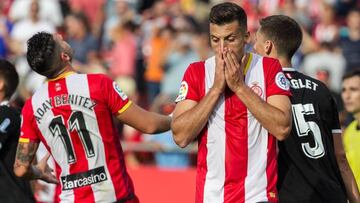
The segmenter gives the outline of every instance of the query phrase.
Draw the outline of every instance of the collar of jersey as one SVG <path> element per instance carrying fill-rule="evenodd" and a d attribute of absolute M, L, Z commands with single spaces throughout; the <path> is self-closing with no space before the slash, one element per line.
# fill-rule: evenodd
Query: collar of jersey
<path fill-rule="evenodd" d="M 252 55 L 253 54 L 249 53 L 249 57 L 246 65 L 244 70 L 244 74 L 245 76 L 250 66 L 252 59 Z"/>
<path fill-rule="evenodd" d="M 282 70 L 285 71 L 289 71 L 287 72 L 292 71 L 297 71 L 293 68 L 289 67 L 283 67 Z"/>
<path fill-rule="evenodd" d="M 73 74 L 75 74 L 75 72 L 73 71 L 69 71 L 62 73 L 58 76 L 55 78 L 49 79 L 46 81 L 53 81 L 61 79 Z"/>
<path fill-rule="evenodd" d="M 1 106 L 9 106 L 9 101 L 7 100 L 5 100 L 1 102 L 0 105 Z"/>

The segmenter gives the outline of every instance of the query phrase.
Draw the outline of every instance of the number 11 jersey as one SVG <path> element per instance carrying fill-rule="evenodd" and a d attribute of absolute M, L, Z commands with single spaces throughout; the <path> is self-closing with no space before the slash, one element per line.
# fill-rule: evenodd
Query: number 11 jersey
<path fill-rule="evenodd" d="M 25 104 L 22 112 L 23 120 L 21 130 L 20 142 L 43 142 L 46 147 L 56 161 L 57 169 L 61 186 L 61 192 L 59 200 L 63 202 L 137 202 L 134 192 L 133 184 L 126 170 L 122 149 L 112 119 L 112 115 L 122 113 L 130 106 L 131 102 L 117 84 L 105 75 L 99 74 L 77 74 L 70 72 L 60 76 L 43 84 Z"/>
<path fill-rule="evenodd" d="M 291 68 L 283 68 L 285 75 L 290 82 L 292 97 L 291 97 L 293 120 L 293 124 L 291 134 L 285 141 L 279 142 L 278 169 L 278 180 L 279 198 L 280 202 L 293 203 L 315 202 L 338 203 L 346 202 L 346 193 L 339 169 L 336 160 L 334 149 L 333 133 L 341 133 L 337 108 L 334 100 L 330 92 L 324 84 L 319 81 L 298 72 Z"/>

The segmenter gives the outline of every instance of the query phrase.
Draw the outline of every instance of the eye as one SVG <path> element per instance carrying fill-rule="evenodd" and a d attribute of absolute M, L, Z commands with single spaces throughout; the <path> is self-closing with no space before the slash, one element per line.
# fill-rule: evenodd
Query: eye
<path fill-rule="evenodd" d="M 235 37 L 230 37 L 227 39 L 230 43 L 231 42 L 235 41 Z"/>
<path fill-rule="evenodd" d="M 211 38 L 211 40 L 215 43 L 216 43 L 220 40 L 217 38 Z"/>

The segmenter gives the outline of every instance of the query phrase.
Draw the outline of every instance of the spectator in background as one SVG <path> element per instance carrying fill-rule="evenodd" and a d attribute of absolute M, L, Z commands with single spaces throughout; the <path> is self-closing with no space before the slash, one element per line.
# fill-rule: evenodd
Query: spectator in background
<path fill-rule="evenodd" d="M 130 7 L 130 1 L 128 0 L 118 0 L 113 3 L 115 8 L 115 12 L 113 15 L 107 16 L 104 25 L 103 41 L 103 45 L 105 49 L 106 50 L 110 49 L 111 45 L 111 36 L 112 30 L 113 30 L 120 25 L 124 25 L 128 22 L 133 22 L 133 23 L 139 20 L 140 16 L 138 16 L 135 10 L 134 11 L 132 7 Z M 112 1 L 114 0 L 109 0 Z"/>
<path fill-rule="evenodd" d="M 56 27 L 58 27 L 62 26 L 63 22 L 63 18 L 60 5 L 59 0 L 36 0 L 39 5 L 39 19 L 42 21 L 46 21 Z M 10 8 L 9 15 L 10 19 L 15 22 L 28 18 L 31 5 L 32 5 L 32 0 L 15 0 L 12 4 Z"/>
<path fill-rule="evenodd" d="M 165 65 L 166 56 L 169 50 L 171 42 L 173 39 L 175 30 L 170 26 L 165 26 L 167 27 L 160 28 L 150 40 L 149 45 L 151 47 L 151 51 L 146 61 L 145 79 L 147 84 L 147 88 L 148 102 L 151 103 L 160 92 L 160 85 L 163 78 Z"/>
<path fill-rule="evenodd" d="M 345 60 L 342 55 L 342 54 L 337 52 L 333 43 L 324 42 L 320 44 L 320 49 L 318 52 L 314 52 L 307 55 L 305 57 L 302 64 L 301 69 L 305 74 L 315 78 L 317 70 L 321 68 L 322 69 L 329 71 L 330 77 L 330 82 L 329 87 L 331 90 L 339 93 L 341 90 L 341 78 L 345 71 Z"/>
<path fill-rule="evenodd" d="M 72 13 L 84 13 L 90 24 L 92 25 L 90 30 L 88 31 L 93 35 L 97 37 L 101 36 L 100 35 L 101 28 L 104 20 L 104 15 L 103 8 L 105 4 L 105 0 L 94 0 L 88 1 L 90 0 L 68 0 Z"/>
<path fill-rule="evenodd" d="M 254 46 L 256 51 L 260 54 L 278 59 L 282 66 L 287 79 L 291 82 L 291 97 L 293 120 L 293 126 L 289 138 L 278 143 L 279 149 L 279 157 L 278 162 L 279 168 L 278 173 L 279 179 L 278 183 L 279 195 L 279 201 L 284 203 L 295 202 L 301 203 L 306 202 L 346 203 L 348 198 L 352 203 L 356 203 L 360 201 L 360 195 L 356 186 L 354 178 L 345 156 L 342 140 L 338 113 L 334 99 L 326 86 L 319 81 L 298 72 L 292 68 L 291 59 L 295 52 L 299 47 L 302 41 L 302 32 L 300 27 L 294 20 L 287 16 L 281 15 L 273 15 L 260 20 L 260 28 L 256 34 L 257 40 Z"/>
<path fill-rule="evenodd" d="M 98 50 L 99 46 L 97 39 L 92 35 L 90 25 L 87 18 L 84 14 L 80 12 L 81 13 L 72 13 L 68 15 L 65 19 L 66 31 L 66 40 L 69 44 L 69 45 L 73 47 L 74 51 L 74 57 L 73 59 L 76 67 L 77 64 L 80 68 L 81 67 L 97 59 L 98 55 Z M 85 72 L 85 66 L 80 72 Z"/>
<path fill-rule="evenodd" d="M 314 30 L 313 35 L 314 38 L 317 43 L 324 43 L 322 42 L 330 43 L 334 43 L 338 36 L 338 29 L 339 29 L 338 25 L 336 21 L 335 10 L 333 6 L 325 1 L 323 1 L 321 5 L 321 8 L 319 17 L 319 21 L 315 26 Z"/>
<path fill-rule="evenodd" d="M 34 72 L 30 69 L 25 57 L 26 49 L 26 43 L 29 38 L 34 34 L 41 31 L 46 31 L 52 33 L 54 33 L 56 30 L 55 26 L 50 22 L 40 18 L 39 14 L 40 8 L 40 3 L 36 0 L 28 0 L 31 2 L 28 8 L 30 10 L 28 18 L 24 18 L 16 22 L 10 34 L 11 39 L 11 43 L 10 45 L 12 53 L 15 55 L 15 65 L 19 74 L 20 78 L 20 85 L 19 92 L 21 97 L 25 100 L 30 97 L 31 93 L 41 85 L 45 78 Z"/>
<path fill-rule="evenodd" d="M 129 21 L 125 21 L 114 27 L 113 28 L 110 33 L 113 44 L 112 48 L 109 52 L 110 56 L 109 57 L 109 61 L 110 73 L 114 78 L 123 77 L 129 77 L 134 78 L 135 74 L 135 66 L 137 50 L 136 51 L 137 46 L 136 37 L 134 32 L 136 28 L 136 26 L 133 22 Z"/>
<path fill-rule="evenodd" d="M 343 85 L 342 93 L 342 97 L 344 104 L 346 110 L 354 116 L 355 120 L 346 128 L 343 139 L 344 139 L 344 145 L 347 158 L 356 180 L 358 188 L 360 188 L 360 144 L 360 67 L 344 75 L 343 80 L 342 87 Z"/>
<path fill-rule="evenodd" d="M 169 50 L 165 60 L 165 73 L 163 78 L 161 82 L 161 94 L 167 95 L 171 97 L 175 96 L 178 93 L 179 85 L 183 76 L 188 65 L 200 59 L 196 52 L 194 52 L 191 46 L 192 38 L 192 34 L 188 32 L 181 32 L 176 34 L 174 41 L 171 42 L 173 47 Z"/>
<path fill-rule="evenodd" d="M 360 67 L 360 8 L 357 8 L 350 10 L 346 18 L 346 24 L 347 26 L 342 28 L 340 32 L 340 47 L 342 50 L 343 55 L 346 61 L 346 72 L 348 72 L 355 68 Z"/>
<path fill-rule="evenodd" d="M 10 33 L 12 29 L 13 25 L 5 13 L 4 1 L 0 1 L 0 58 L 4 58 L 7 57 L 10 51 L 9 47 L 10 45 Z"/>
<path fill-rule="evenodd" d="M 325 84 L 328 89 L 330 86 L 330 73 L 327 68 L 321 68 L 316 71 L 316 76 L 315 78 Z M 335 92 L 330 89 L 329 88 L 330 93 L 333 97 L 336 103 L 337 109 L 339 113 L 343 111 L 344 110 L 343 103 L 341 98 L 341 94 L 337 92 Z M 341 121 L 340 123 L 342 123 Z"/>
<path fill-rule="evenodd" d="M 11 63 L 3 59 L 0 59 L 0 199 L 2 202 L 15 203 L 36 203 L 32 193 L 29 181 L 22 180 L 15 176 L 13 169 L 15 158 L 16 149 L 20 134 L 20 122 L 21 124 L 20 112 L 14 108 L 10 106 L 9 100 L 17 88 L 19 82 L 19 78 L 15 68 Z"/>

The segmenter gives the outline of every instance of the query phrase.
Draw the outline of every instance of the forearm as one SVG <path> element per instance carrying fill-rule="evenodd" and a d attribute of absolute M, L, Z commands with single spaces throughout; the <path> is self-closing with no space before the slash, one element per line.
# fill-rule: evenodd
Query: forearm
<path fill-rule="evenodd" d="M 169 116 L 162 115 L 151 112 L 150 111 L 151 116 L 152 117 L 148 119 L 149 123 L 148 128 L 146 133 L 153 134 L 159 133 L 162 132 L 167 131 L 170 129 L 171 123 L 171 117 Z"/>
<path fill-rule="evenodd" d="M 237 91 L 236 94 L 239 98 L 249 110 L 252 114 L 263 126 L 266 129 L 279 140 L 284 140 L 288 135 L 291 129 L 291 121 L 290 104 L 286 104 L 290 107 L 288 108 L 288 112 L 284 112 L 281 110 L 269 104 L 252 91 L 248 86 L 244 86 Z"/>
<path fill-rule="evenodd" d="M 221 94 L 222 93 L 211 88 L 204 98 L 197 104 L 192 108 L 173 119 L 172 124 L 172 129 L 175 142 L 181 147 L 185 147 L 192 141 L 197 137 L 206 124 L 213 110 L 216 105 Z"/>
<path fill-rule="evenodd" d="M 356 182 L 350 167 L 346 158 L 345 154 L 341 155 L 339 155 L 336 157 L 343 181 L 344 182 L 348 198 L 350 202 L 351 203 L 356 203 L 360 202 L 360 199 L 359 190 L 357 186 Z"/>

